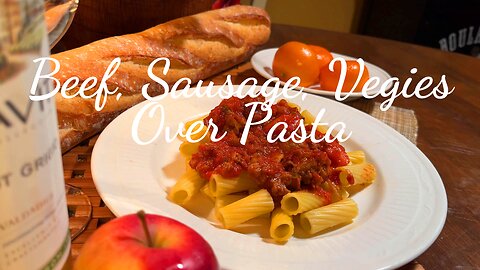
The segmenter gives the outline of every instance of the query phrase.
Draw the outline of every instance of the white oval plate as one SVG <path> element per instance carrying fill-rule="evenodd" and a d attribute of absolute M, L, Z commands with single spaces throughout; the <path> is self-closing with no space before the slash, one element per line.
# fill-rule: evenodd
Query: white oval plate
<path fill-rule="evenodd" d="M 93 150 L 91 166 L 93 178 L 99 193 L 108 207 L 118 216 L 134 213 L 141 209 L 148 212 L 171 217 L 195 229 L 211 244 L 223 269 L 381 269 L 398 267 L 409 262 L 427 249 L 440 233 L 446 218 L 447 206 L 446 194 L 440 177 L 432 164 L 418 148 L 390 127 L 364 113 L 335 101 L 304 93 L 303 96 L 290 100 L 315 114 L 322 108 L 326 109 L 324 120 L 329 123 L 343 121 L 353 136 L 344 144 L 347 150 L 364 150 L 369 161 L 375 164 L 379 174 L 376 182 L 353 196 L 359 207 L 359 215 L 353 223 L 336 230 L 309 238 L 293 238 L 284 245 L 271 244 L 256 233 L 244 234 L 215 227 L 206 220 L 195 215 L 166 199 L 167 191 L 185 170 L 185 162 L 178 152 L 180 140 L 176 139 L 170 143 L 165 142 L 164 136 L 150 144 L 142 146 L 135 143 L 131 136 L 132 120 L 147 101 L 129 109 L 114 120 L 101 134 Z M 207 113 L 220 102 L 220 98 L 205 98 L 173 99 L 169 96 L 160 102 L 165 108 L 165 126 L 176 127 L 179 123 Z M 139 130 L 143 139 L 153 135 L 162 119 L 158 113 L 153 118 L 143 118 Z"/>
<path fill-rule="evenodd" d="M 251 63 L 255 71 L 267 79 L 273 78 L 272 64 L 276 52 L 279 48 L 273 48 L 260 51 L 254 54 L 251 59 Z M 366 92 L 370 95 L 374 94 L 379 92 L 382 84 L 389 79 L 392 78 L 391 75 L 381 68 L 377 66 L 365 61 L 365 64 L 368 69 L 370 77 L 379 77 L 379 83 L 377 87 Z M 323 90 L 304 87 L 302 91 L 331 98 L 334 98 L 335 92 Z M 362 97 L 362 92 L 352 92 L 349 96 L 345 101 L 354 99 Z M 332 54 L 334 58 L 341 57 L 347 60 L 357 60 L 357 58 L 335 53 Z M 387 90 L 393 85 L 390 81 L 386 88 Z M 342 92 L 341 95 L 343 98 L 347 93 Z M 297 87 L 296 89 L 300 90 L 301 87 Z M 281 81 L 282 86 L 285 83 Z"/>

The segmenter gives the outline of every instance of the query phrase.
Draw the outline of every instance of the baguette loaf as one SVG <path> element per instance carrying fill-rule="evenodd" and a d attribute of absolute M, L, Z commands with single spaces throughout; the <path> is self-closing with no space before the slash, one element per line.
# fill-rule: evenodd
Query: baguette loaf
<path fill-rule="evenodd" d="M 270 19 L 265 11 L 256 7 L 238 5 L 227 8 L 206 12 L 187 17 L 176 19 L 135 34 L 113 37 L 97 41 L 79 48 L 53 55 L 61 64 L 59 73 L 53 75 L 62 83 L 72 76 L 79 77 L 81 82 L 89 77 L 95 77 L 100 81 L 108 66 L 115 57 L 120 57 L 122 61 L 117 71 L 107 82 L 111 91 L 117 87 L 122 95 L 118 101 L 116 95 L 108 97 L 105 107 L 100 111 L 95 110 L 93 99 L 84 99 L 80 97 L 66 99 L 58 93 L 56 97 L 62 152 L 66 151 L 90 136 L 100 131 L 119 114 L 130 107 L 144 100 L 140 90 L 144 84 L 149 83 L 150 96 L 162 94 L 164 89 L 148 77 L 147 67 L 155 58 L 168 57 L 172 63 L 166 76 L 162 74 L 163 67 L 159 61 L 153 70 L 154 74 L 172 85 L 180 78 L 188 76 L 193 82 L 207 78 L 247 59 L 257 48 L 268 40 L 270 33 Z M 78 88 L 70 91 L 77 92 Z"/>

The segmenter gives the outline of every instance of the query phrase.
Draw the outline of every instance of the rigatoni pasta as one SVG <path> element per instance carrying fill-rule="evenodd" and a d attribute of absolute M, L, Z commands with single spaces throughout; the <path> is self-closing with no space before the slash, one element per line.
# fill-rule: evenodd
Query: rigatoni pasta
<path fill-rule="evenodd" d="M 249 220 L 267 213 L 270 213 L 274 208 L 274 203 L 272 198 L 267 190 L 263 189 L 246 197 L 232 203 L 219 209 L 221 221 L 227 229 L 232 228 Z"/>
<path fill-rule="evenodd" d="M 230 195 L 226 195 L 218 197 L 215 198 L 215 207 L 216 211 L 219 211 L 219 209 L 230 204 L 239 200 L 246 197 L 248 195 L 238 194 L 232 194 Z"/>
<path fill-rule="evenodd" d="M 315 116 L 308 111 L 307 110 L 303 110 L 301 113 L 301 114 L 304 118 L 305 123 L 308 124 L 313 124 L 315 121 Z M 319 125 L 318 127 L 317 125 L 317 130 L 325 134 L 327 132 L 328 128 L 328 127 L 323 125 Z"/>
<path fill-rule="evenodd" d="M 354 151 L 347 152 L 348 155 L 351 163 L 353 164 L 357 164 L 364 163 L 366 159 L 364 151 L 358 150 Z"/>
<path fill-rule="evenodd" d="M 310 234 L 314 234 L 321 231 L 332 227 L 338 225 L 350 222 L 358 215 L 358 209 L 357 205 L 353 200 L 349 198 L 326 206 L 311 210 L 300 215 L 300 223 L 303 229 Z"/>
<path fill-rule="evenodd" d="M 232 194 L 230 195 L 226 195 L 218 197 L 215 197 L 214 206 L 215 214 L 218 220 L 222 221 L 222 217 L 220 211 L 221 208 L 239 200 L 246 197 L 248 195 L 238 194 Z"/>
<path fill-rule="evenodd" d="M 168 196 L 171 201 L 176 203 L 180 205 L 183 205 L 189 201 L 192 197 L 192 196 L 196 194 L 205 183 L 205 179 L 204 181 L 194 169 L 190 169 L 177 181 L 170 191 Z"/>
<path fill-rule="evenodd" d="M 220 133 L 225 132 L 228 136 L 217 142 L 211 142 L 208 136 L 195 143 L 184 140 L 180 147 L 180 152 L 187 160 L 187 171 L 169 192 L 168 199 L 183 206 L 196 194 L 200 194 L 213 200 L 213 209 L 216 219 L 227 229 L 239 229 L 238 225 L 258 217 L 269 215 L 270 225 L 269 229 L 270 237 L 277 242 L 286 242 L 294 235 L 296 227 L 302 227 L 307 234 L 315 234 L 329 228 L 350 222 L 358 215 L 358 208 L 347 190 L 351 191 L 351 187 L 364 187 L 374 181 L 376 177 L 375 167 L 366 161 L 365 152 L 359 150 L 347 152 L 338 142 L 300 143 L 283 142 L 272 145 L 264 144 L 265 140 L 258 136 L 280 121 L 286 123 L 290 130 L 294 130 L 294 123 L 305 123 L 309 125 L 315 122 L 315 116 L 306 110 L 301 111 L 298 105 L 281 100 L 277 103 L 273 119 L 254 130 L 254 134 L 249 134 L 246 145 L 238 143 L 248 110 L 243 109 L 241 104 L 256 100 L 232 98 L 224 101 L 206 116 L 187 122 L 184 129 L 198 130 L 195 139 L 208 132 L 205 127 L 199 128 L 198 121 L 213 121 L 218 127 Z M 325 134 L 327 126 L 318 126 L 315 134 Z"/>
<path fill-rule="evenodd" d="M 212 194 L 217 197 L 242 191 L 247 191 L 252 188 L 256 187 L 256 184 L 250 179 L 244 175 L 232 179 L 226 178 L 218 174 L 213 174 L 209 181 L 209 187 Z"/>
<path fill-rule="evenodd" d="M 196 143 L 192 143 L 185 141 L 180 145 L 179 150 L 182 155 L 187 158 L 190 158 L 194 153 L 198 152 L 198 149 L 201 144 L 200 142 Z"/>
<path fill-rule="evenodd" d="M 294 224 L 291 216 L 286 213 L 280 208 L 276 208 L 271 215 L 271 223 L 269 232 L 272 239 L 278 242 L 284 242 L 288 240 L 292 236 L 294 232 Z"/>
<path fill-rule="evenodd" d="M 205 184 L 200 190 L 202 193 L 203 194 L 207 197 L 215 202 L 216 200 L 216 198 L 210 190 L 209 185 L 207 184 Z"/>
<path fill-rule="evenodd" d="M 375 168 L 372 164 L 368 163 L 362 163 L 358 164 L 350 165 L 336 168 L 341 171 L 340 172 L 339 176 L 341 183 L 348 182 L 347 178 L 350 174 L 353 177 L 355 186 L 356 185 L 369 184 L 373 182 L 376 178 L 376 172 Z"/>
<path fill-rule="evenodd" d="M 293 192 L 284 195 L 281 201 L 281 209 L 286 213 L 290 215 L 294 215 L 317 208 L 326 204 L 326 200 L 320 196 L 310 192 L 306 191 L 299 191 Z"/>

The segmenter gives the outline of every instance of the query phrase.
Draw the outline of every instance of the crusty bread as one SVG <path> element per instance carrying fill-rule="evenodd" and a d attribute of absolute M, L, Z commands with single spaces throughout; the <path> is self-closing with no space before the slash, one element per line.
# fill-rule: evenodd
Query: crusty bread
<path fill-rule="evenodd" d="M 151 61 L 160 57 L 168 57 L 172 63 L 166 77 L 162 73 L 163 67 L 159 61 L 153 70 L 154 74 L 172 85 L 180 78 L 188 76 L 193 82 L 207 78 L 247 59 L 257 48 L 268 40 L 270 33 L 270 19 L 264 10 L 255 7 L 239 5 L 176 19 L 135 34 L 113 37 L 97 41 L 79 48 L 53 55 L 61 64 L 60 70 L 55 76 L 62 83 L 72 76 L 80 77 L 80 82 L 94 75 L 100 81 L 108 66 L 115 57 L 120 57 L 122 62 L 117 71 L 107 82 L 111 91 L 117 86 L 122 96 L 118 101 L 115 95 L 109 96 L 104 109 L 99 112 L 95 110 L 93 99 L 85 99 L 78 97 L 66 99 L 57 93 L 56 98 L 62 149 L 63 153 L 86 138 L 100 131 L 119 114 L 130 107 L 144 100 L 140 90 L 144 84 L 150 83 L 149 92 L 151 96 L 163 93 L 163 88 L 148 77 L 147 68 Z M 76 92 L 77 88 L 70 91 Z"/>

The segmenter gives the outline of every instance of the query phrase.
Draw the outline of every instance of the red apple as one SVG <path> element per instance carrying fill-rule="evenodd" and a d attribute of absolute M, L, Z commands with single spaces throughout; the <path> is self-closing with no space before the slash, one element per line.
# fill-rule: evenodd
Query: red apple
<path fill-rule="evenodd" d="M 93 270 L 98 269 L 107 270 L 111 269 L 118 270 L 125 269 L 138 270 L 161 269 L 188 269 L 192 270 L 201 269 L 218 269 L 218 262 L 210 245 L 195 231 L 182 223 L 166 217 L 139 212 L 138 214 L 132 214 L 115 219 L 100 227 L 88 240 L 83 247 L 74 265 L 74 270 Z"/>

